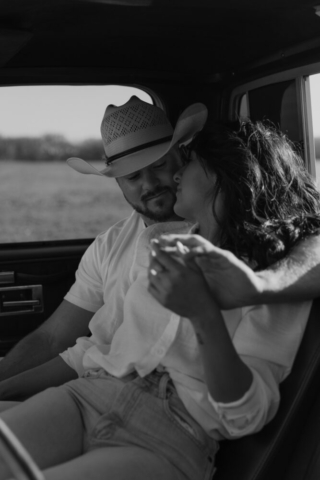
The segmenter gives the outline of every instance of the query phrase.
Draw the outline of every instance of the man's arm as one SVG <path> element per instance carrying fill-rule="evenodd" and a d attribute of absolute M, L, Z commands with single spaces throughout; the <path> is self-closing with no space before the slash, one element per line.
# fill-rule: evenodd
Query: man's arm
<path fill-rule="evenodd" d="M 88 325 L 93 313 L 76 306 L 65 300 L 64 299 L 60 305 L 47 321 L 43 323 L 40 327 L 20 341 L 7 355 L 0 363 L 0 381 L 16 375 L 20 373 L 38 366 L 52 359 L 67 348 L 74 345 L 78 337 L 89 335 Z"/>
<path fill-rule="evenodd" d="M 51 360 L 41 365 L 18 374 L 1 382 L 0 383 L 0 397 L 1 401 L 6 400 L 22 401 L 47 388 L 62 385 L 62 384 L 78 377 L 76 371 L 69 367 L 61 357 L 57 356 Z"/>
<path fill-rule="evenodd" d="M 258 272 L 254 272 L 231 253 L 214 247 L 207 255 L 197 257 L 195 261 L 204 273 L 211 289 L 221 309 L 228 309 L 250 305 L 256 305 L 272 303 L 282 303 L 309 300 L 320 295 L 320 235 L 308 237 L 294 247 L 288 256 L 265 270 Z"/>
<path fill-rule="evenodd" d="M 320 235 L 309 237 L 297 244 L 291 251 L 289 255 L 279 262 L 276 263 L 267 269 L 256 274 L 260 282 L 260 286 L 261 294 L 255 295 L 256 300 L 255 304 L 274 303 L 310 300 L 320 296 Z"/>

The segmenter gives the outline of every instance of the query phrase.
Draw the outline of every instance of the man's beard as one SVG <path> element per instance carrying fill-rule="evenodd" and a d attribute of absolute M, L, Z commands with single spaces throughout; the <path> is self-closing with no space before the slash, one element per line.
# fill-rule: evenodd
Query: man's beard
<path fill-rule="evenodd" d="M 169 187 L 158 187 L 153 191 L 149 193 L 142 196 L 141 199 L 143 206 L 134 204 L 129 201 L 125 195 L 124 195 L 127 201 L 132 207 L 138 213 L 153 221 L 158 222 L 163 222 L 171 220 L 176 216 L 173 209 L 176 200 L 176 196 L 174 191 Z M 164 206 L 167 202 L 161 198 L 158 199 L 159 205 L 155 212 L 149 208 L 148 209 L 147 203 L 148 199 L 152 198 L 156 195 L 158 195 L 163 192 L 167 192 L 171 194 L 172 198 L 172 204 L 166 207 L 161 209 L 161 204 Z"/>

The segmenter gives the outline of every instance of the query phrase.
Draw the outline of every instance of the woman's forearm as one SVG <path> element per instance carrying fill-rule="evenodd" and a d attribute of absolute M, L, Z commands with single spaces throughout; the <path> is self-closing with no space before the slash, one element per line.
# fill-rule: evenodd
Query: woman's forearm
<path fill-rule="evenodd" d="M 77 378 L 77 373 L 62 360 L 61 356 L 58 356 L 46 363 L 32 369 L 26 371 L 0 382 L 0 400 L 23 400 L 47 388 L 54 386 L 58 386 L 70 380 Z"/>
<path fill-rule="evenodd" d="M 252 383 L 253 377 L 250 369 L 241 359 L 234 347 L 219 308 L 212 302 L 211 308 L 205 311 L 199 316 L 191 319 L 197 338 L 202 357 L 205 373 L 206 382 L 211 396 L 216 402 L 228 403 L 236 401 L 242 398 L 244 394 L 248 391 Z"/>

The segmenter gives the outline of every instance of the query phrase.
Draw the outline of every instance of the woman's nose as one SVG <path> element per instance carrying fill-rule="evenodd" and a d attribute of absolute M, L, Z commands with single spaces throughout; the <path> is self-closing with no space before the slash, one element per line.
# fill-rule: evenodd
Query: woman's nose
<path fill-rule="evenodd" d="M 182 174 L 184 167 L 183 165 L 173 176 L 173 180 L 177 183 L 180 183 Z"/>

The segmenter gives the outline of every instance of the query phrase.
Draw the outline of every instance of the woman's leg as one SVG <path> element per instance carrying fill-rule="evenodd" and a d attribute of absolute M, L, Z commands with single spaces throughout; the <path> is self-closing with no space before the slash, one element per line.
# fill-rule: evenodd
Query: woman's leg
<path fill-rule="evenodd" d="M 6 410 L 10 409 L 16 406 L 21 404 L 21 402 L 11 401 L 0 401 L 0 412 L 2 412 Z"/>
<path fill-rule="evenodd" d="M 104 447 L 98 448 L 64 464 L 48 469 L 43 472 L 46 480 L 147 480 L 185 480 L 185 477 L 181 474 L 170 464 L 162 457 L 155 454 L 150 451 L 137 447 L 131 447 Z"/>
<path fill-rule="evenodd" d="M 51 388 L 0 414 L 0 416 L 25 447 L 36 463 L 42 469 L 65 462 L 82 454 L 83 443 L 83 427 L 80 412 L 74 400 L 65 390 L 58 388 Z M 0 480 L 8 478 L 9 473 L 6 465 L 0 459 Z"/>

